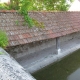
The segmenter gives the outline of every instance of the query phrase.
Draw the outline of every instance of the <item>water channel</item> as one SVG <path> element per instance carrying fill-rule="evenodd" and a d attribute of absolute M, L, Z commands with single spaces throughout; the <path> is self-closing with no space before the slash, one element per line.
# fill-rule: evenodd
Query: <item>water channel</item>
<path fill-rule="evenodd" d="M 61 60 L 62 61 L 56 62 L 44 68 L 43 69 L 36 72 L 32 74 L 37 80 L 80 80 L 80 50 L 78 50 L 76 51 L 70 55 Z"/>

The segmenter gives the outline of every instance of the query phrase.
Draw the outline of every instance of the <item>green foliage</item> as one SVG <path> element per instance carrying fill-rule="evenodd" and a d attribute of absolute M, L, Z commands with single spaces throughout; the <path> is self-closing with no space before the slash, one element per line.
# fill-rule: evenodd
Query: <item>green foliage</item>
<path fill-rule="evenodd" d="M 20 4 L 19 8 L 20 6 L 20 12 L 24 17 L 25 21 L 28 23 L 29 27 L 32 27 L 33 25 L 41 28 L 44 28 L 44 25 L 41 21 L 41 23 L 33 19 L 28 15 L 28 11 L 33 10 L 51 10 L 64 11 L 68 10 L 69 6 L 70 8 L 70 2 L 71 4 L 72 0 L 68 0 L 68 3 L 67 0 L 18 0 L 19 2 L 17 3 L 21 3 Z M 16 1 L 17 0 L 15 0 L 15 1 Z"/>
<path fill-rule="evenodd" d="M 23 26 L 27 25 L 26 24 L 26 22 L 23 22 Z"/>
<path fill-rule="evenodd" d="M 20 11 L 20 13 L 24 16 L 25 22 L 26 22 L 27 22 L 29 27 L 31 28 L 33 25 L 32 17 L 31 19 L 30 16 L 29 16 L 27 11 L 22 11 L 24 10 Z M 25 24 L 27 23 L 24 23 L 24 25 Z"/>
<path fill-rule="evenodd" d="M 5 54 L 2 52 L 0 52 L 0 55 Z"/>
<path fill-rule="evenodd" d="M 34 25 L 39 28 L 44 28 L 45 27 L 43 22 L 40 22 L 34 19 L 33 18 Z"/>
<path fill-rule="evenodd" d="M 15 22 L 17 26 L 19 25 L 19 21 L 17 19 Z"/>
<path fill-rule="evenodd" d="M 0 4 L 0 10 L 7 10 L 8 8 L 8 6 L 4 4 Z"/>
<path fill-rule="evenodd" d="M 53 10 L 64 11 L 69 10 L 67 9 L 71 6 L 69 5 L 75 0 L 10 0 L 10 3 L 6 3 L 6 7 L 7 5 L 8 9 L 20 10 L 18 9 L 22 10 L 20 9 L 24 10 L 23 9 L 28 11 L 33 10 Z M 5 5 L 3 6 L 1 7 L 5 7 Z"/>
<path fill-rule="evenodd" d="M 8 38 L 5 32 L 4 32 L 0 30 L 0 47 L 5 48 L 8 44 Z"/>
<path fill-rule="evenodd" d="M 70 2 L 71 4 L 73 0 L 35 0 L 35 4 L 34 2 L 35 5 L 33 5 L 33 10 L 48 10 L 46 11 L 51 10 L 64 11 L 68 10 L 69 6 L 70 8 Z"/>
<path fill-rule="evenodd" d="M 10 10 L 14 9 L 12 10 L 18 10 L 19 8 L 20 0 L 10 0 L 10 2 L 9 3 L 5 3 L 8 7 L 9 11 Z"/>
<path fill-rule="evenodd" d="M 20 6 L 19 6 L 21 11 L 22 9 L 23 11 L 28 10 L 26 11 L 32 10 L 33 4 L 34 4 L 33 1 L 35 0 L 20 0 Z"/>
<path fill-rule="evenodd" d="M 31 17 L 30 19 L 30 16 L 28 14 L 28 10 L 29 10 L 31 6 L 30 5 L 32 4 L 31 1 L 27 0 L 21 0 L 20 3 L 21 3 L 20 6 L 20 10 L 19 10 L 22 15 L 23 15 L 25 20 L 28 24 L 30 28 L 32 27 L 34 23 L 33 22 Z"/>
<path fill-rule="evenodd" d="M 28 14 L 28 11 L 32 9 L 34 7 L 32 5 L 35 3 L 33 2 L 34 0 L 29 1 L 31 0 L 21 0 L 21 1 L 20 4 L 21 2 L 20 8 L 20 12 L 24 17 L 25 20 L 28 24 L 30 28 L 34 26 L 41 28 L 44 28 L 44 25 L 41 21 L 41 23 L 36 20 L 31 18 Z"/>
<path fill-rule="evenodd" d="M 28 16 L 28 12 L 27 14 L 23 14 L 25 20 L 28 24 L 28 25 L 30 28 L 33 27 L 33 23 L 34 24 L 32 20 L 32 18 L 30 18 L 29 14 Z"/>

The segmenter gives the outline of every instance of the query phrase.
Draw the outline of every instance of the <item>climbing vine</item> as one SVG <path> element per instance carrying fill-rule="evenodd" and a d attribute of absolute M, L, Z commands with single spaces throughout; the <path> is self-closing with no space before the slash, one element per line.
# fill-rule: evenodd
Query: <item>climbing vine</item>
<path fill-rule="evenodd" d="M 44 28 L 45 27 L 43 22 L 40 22 L 35 19 L 31 18 L 28 14 L 28 11 L 22 10 L 20 12 L 24 17 L 25 22 L 23 23 L 27 22 L 29 27 L 30 28 L 34 26 L 38 27 L 39 28 Z"/>
<path fill-rule="evenodd" d="M 32 19 L 33 18 L 30 18 L 29 14 L 28 16 L 28 11 L 30 7 L 30 5 L 33 3 L 28 0 L 21 0 L 20 3 L 21 3 L 20 8 L 20 10 L 19 10 L 22 15 L 23 15 L 25 20 L 28 24 L 29 27 L 32 27 L 34 25 Z"/>
<path fill-rule="evenodd" d="M 29 9 L 30 11 L 31 6 L 29 6 L 33 4 L 33 0 L 31 3 L 29 0 L 22 0 L 21 3 L 19 12 L 24 16 L 25 22 L 27 22 L 29 27 L 30 28 L 34 26 L 41 28 L 44 28 L 44 24 L 43 23 L 36 20 L 37 19 L 32 19 L 28 14 Z"/>

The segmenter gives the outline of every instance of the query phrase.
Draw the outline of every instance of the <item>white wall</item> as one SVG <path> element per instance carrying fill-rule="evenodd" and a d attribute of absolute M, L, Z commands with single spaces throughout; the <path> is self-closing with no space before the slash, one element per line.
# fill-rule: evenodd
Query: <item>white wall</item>
<path fill-rule="evenodd" d="M 11 0 L 0 0 L 0 3 L 7 3 Z"/>

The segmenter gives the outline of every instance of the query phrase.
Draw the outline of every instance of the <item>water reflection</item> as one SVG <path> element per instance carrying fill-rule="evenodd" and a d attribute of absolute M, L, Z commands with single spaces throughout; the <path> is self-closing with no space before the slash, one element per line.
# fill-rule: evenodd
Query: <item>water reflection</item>
<path fill-rule="evenodd" d="M 67 80 L 80 80 L 80 68 L 78 69 L 69 76 L 68 76 Z"/>
<path fill-rule="evenodd" d="M 80 50 L 77 51 L 63 59 L 63 60 L 60 61 L 50 65 L 41 70 L 36 72 L 33 74 L 32 75 L 38 80 L 80 80 Z"/>

